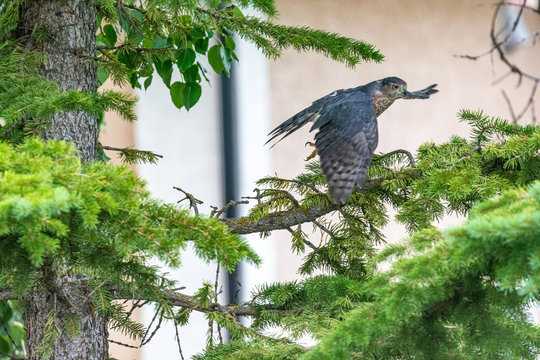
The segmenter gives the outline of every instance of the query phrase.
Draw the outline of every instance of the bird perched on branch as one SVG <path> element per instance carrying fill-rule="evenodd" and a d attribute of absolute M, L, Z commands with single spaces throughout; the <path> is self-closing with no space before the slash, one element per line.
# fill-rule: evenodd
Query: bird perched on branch
<path fill-rule="evenodd" d="M 322 169 L 327 181 L 331 197 L 338 203 L 345 203 L 352 192 L 355 184 L 361 189 L 367 177 L 367 171 L 378 143 L 378 134 L 377 117 L 381 114 L 397 99 L 426 99 L 438 91 L 435 84 L 419 91 L 412 92 L 408 91 L 406 82 L 396 77 L 388 77 L 354 88 L 337 90 L 313 102 L 311 106 L 303 110 L 284 122 L 269 133 L 270 138 L 267 143 L 282 135 L 278 142 L 309 122 L 314 122 L 310 130 L 319 129 L 315 137 L 315 145 L 320 158 Z"/>

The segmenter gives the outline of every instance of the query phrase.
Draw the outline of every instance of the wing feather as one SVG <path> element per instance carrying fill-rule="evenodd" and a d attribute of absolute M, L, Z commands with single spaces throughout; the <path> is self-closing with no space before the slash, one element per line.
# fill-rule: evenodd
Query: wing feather
<path fill-rule="evenodd" d="M 325 96 L 314 101 L 311 106 L 299 112 L 278 126 L 269 133 L 270 139 L 265 144 L 265 145 L 280 136 L 282 136 L 276 143 L 282 140 L 309 122 L 319 123 L 320 115 L 326 112 L 327 109 L 332 107 L 337 103 L 338 103 L 344 98 L 348 97 L 355 89 L 340 89 L 342 90 L 337 90 Z M 317 128 L 321 126 L 318 124 Z M 312 127 L 312 130 L 316 127 Z"/>
<path fill-rule="evenodd" d="M 318 121 L 324 117 L 324 122 L 315 137 L 315 142 L 321 161 L 321 166 L 329 187 L 329 192 L 335 202 L 344 203 L 353 191 L 355 184 L 362 188 L 367 176 L 367 170 L 378 142 L 377 121 L 374 111 L 373 106 L 360 97 L 360 99 L 353 98 L 342 101 L 321 116 Z"/>

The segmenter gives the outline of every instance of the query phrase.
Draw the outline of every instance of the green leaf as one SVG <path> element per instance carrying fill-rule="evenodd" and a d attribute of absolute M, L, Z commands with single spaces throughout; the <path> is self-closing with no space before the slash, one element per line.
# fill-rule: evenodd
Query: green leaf
<path fill-rule="evenodd" d="M 148 38 L 144 38 L 142 41 L 142 46 L 146 48 L 150 49 L 154 48 L 154 41 Z"/>
<path fill-rule="evenodd" d="M 110 46 L 103 40 L 106 40 L 104 35 L 103 34 L 99 34 L 96 38 L 96 46 L 99 47 L 105 47 Z"/>
<path fill-rule="evenodd" d="M 208 49 L 210 37 L 205 37 L 205 38 L 197 40 L 195 43 L 195 49 L 198 53 L 203 54 L 205 54 Z"/>
<path fill-rule="evenodd" d="M 191 30 L 189 34 L 191 38 L 197 40 L 195 39 L 200 39 L 204 37 L 205 37 L 205 32 L 199 29 L 195 28 Z"/>
<path fill-rule="evenodd" d="M 7 336 L 0 336 L 0 352 L 2 352 L 4 354 L 8 354 L 11 350 L 10 342 L 9 341 Z"/>
<path fill-rule="evenodd" d="M 201 95 L 202 91 L 202 90 L 201 86 L 197 83 L 196 83 L 190 82 L 192 83 L 187 83 L 184 89 L 183 90 L 183 97 L 184 105 L 186 108 L 188 110 L 194 106 L 198 101 Z"/>
<path fill-rule="evenodd" d="M 223 62 L 224 70 L 228 77 L 229 75 L 230 77 L 230 71 L 232 63 L 232 58 L 230 49 L 229 49 L 225 47 L 220 47 L 220 54 Z"/>
<path fill-rule="evenodd" d="M 154 63 L 156 68 L 156 70 L 160 76 L 167 87 L 169 88 L 173 71 L 172 62 L 173 61 L 168 60 L 162 61 L 164 62 L 157 61 Z"/>
<path fill-rule="evenodd" d="M 103 27 L 103 32 L 107 41 L 108 41 L 108 45 L 113 46 L 116 44 L 117 40 L 117 34 L 114 28 L 111 24 L 108 24 Z"/>
<path fill-rule="evenodd" d="M 0 302 L 0 314 L 2 314 L 2 320 L 7 323 L 11 318 L 13 314 L 13 312 L 11 306 L 8 305 L 8 303 L 2 302 Z M 3 332 L 0 332 L 0 334 L 3 334 Z"/>
<path fill-rule="evenodd" d="M 178 51 L 176 56 L 177 60 L 177 64 L 181 72 L 183 72 L 194 64 L 196 57 L 195 51 L 190 48 L 188 48 L 182 51 Z"/>
<path fill-rule="evenodd" d="M 98 154 L 98 161 L 101 161 L 106 163 L 111 160 L 110 157 L 108 157 L 104 151 L 103 146 L 102 148 L 101 143 L 99 143 Z"/>
<path fill-rule="evenodd" d="M 234 40 L 231 36 L 226 36 L 225 39 L 225 46 L 232 51 L 233 49 L 234 51 L 236 46 Z"/>
<path fill-rule="evenodd" d="M 153 79 L 153 76 L 148 76 L 150 77 L 146 78 L 143 85 L 144 85 L 144 88 L 146 91 L 151 84 Z"/>
<path fill-rule="evenodd" d="M 245 17 L 241 10 L 238 6 L 234 6 L 232 9 L 232 13 L 235 18 L 237 18 L 241 20 L 245 19 Z"/>
<path fill-rule="evenodd" d="M 220 46 L 218 45 L 214 45 L 209 49 L 208 54 L 208 59 L 209 63 L 213 69 L 217 74 L 220 74 L 225 68 L 223 64 L 222 59 L 220 53 Z"/>
<path fill-rule="evenodd" d="M 99 80 L 99 86 L 103 85 L 108 78 L 109 76 L 109 70 L 103 67 L 98 67 L 97 72 L 98 82 Z"/>
<path fill-rule="evenodd" d="M 136 55 L 133 51 L 123 51 L 118 54 L 118 60 L 122 63 L 126 65 L 129 69 L 135 69 L 136 67 L 137 62 Z"/>
<path fill-rule="evenodd" d="M 137 72 L 133 72 L 130 77 L 130 83 L 133 88 L 141 88 L 141 86 L 138 80 L 139 78 L 139 76 Z"/>
<path fill-rule="evenodd" d="M 170 90 L 170 92 L 171 98 L 175 106 L 180 109 L 184 106 L 184 99 L 183 90 L 185 89 L 186 85 L 185 83 L 181 82 L 175 82 L 171 85 Z"/>
<path fill-rule="evenodd" d="M 183 72 L 184 78 L 186 82 L 199 82 L 200 80 L 199 72 L 199 68 L 197 65 L 193 65 L 188 69 Z"/>
<path fill-rule="evenodd" d="M 154 40 L 153 45 L 154 48 L 159 49 L 168 46 L 168 40 L 158 35 Z"/>

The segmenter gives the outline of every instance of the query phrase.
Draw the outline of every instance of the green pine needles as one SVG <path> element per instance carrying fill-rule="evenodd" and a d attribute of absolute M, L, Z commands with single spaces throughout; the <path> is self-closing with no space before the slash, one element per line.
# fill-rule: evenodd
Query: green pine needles
<path fill-rule="evenodd" d="M 163 303 L 156 290 L 173 285 L 154 267 L 149 265 L 150 258 L 157 258 L 175 268 L 181 264 L 181 253 L 190 242 L 199 257 L 207 261 L 215 261 L 230 272 L 239 261 L 259 262 L 257 255 L 237 236 L 229 234 L 227 227 L 214 218 L 193 217 L 187 211 L 152 200 L 143 183 L 127 167 L 110 165 L 100 162 L 83 164 L 75 154 L 72 144 L 54 141 L 44 141 L 30 137 L 17 147 L 0 142 L 0 253 L 10 255 L 3 256 L 0 265 L 0 287 L 13 289 L 21 296 L 40 281 L 35 273 L 46 259 L 53 259 L 58 269 L 91 276 L 97 303 L 106 309 L 112 303 L 106 293 L 112 291 L 142 295 Z"/>
<path fill-rule="evenodd" d="M 540 248 L 540 183 L 536 183 L 525 190 L 510 190 L 503 193 L 498 199 L 484 202 L 472 212 L 468 221 L 462 226 L 442 233 L 432 228 L 418 232 L 405 243 L 387 248 L 379 257 L 385 259 L 391 256 L 395 258 L 391 269 L 376 276 L 365 286 L 371 300 L 356 307 L 342 323 L 338 324 L 315 350 L 306 354 L 305 359 L 336 359 L 340 358 L 393 359 L 536 359 L 540 351 L 540 329 L 533 325 L 528 313 L 530 305 L 538 299 L 540 286 L 540 260 L 538 256 Z"/>
<path fill-rule="evenodd" d="M 42 57 L 32 52 L 24 52 L 22 47 L 9 40 L 0 44 L 0 67 L 2 71 L 0 75 L 0 120 L 0 140 L 9 141 L 16 143 L 21 141 L 25 137 L 38 134 L 40 129 L 47 126 L 47 120 L 53 115 L 63 110 L 81 110 L 102 118 L 105 111 L 111 110 L 116 111 L 125 121 L 134 121 L 136 117 L 134 112 L 135 98 L 124 93 L 108 90 L 97 93 L 88 93 L 72 90 L 64 92 L 60 92 L 56 83 L 46 80 L 39 76 L 38 71 L 39 64 L 43 61 Z"/>

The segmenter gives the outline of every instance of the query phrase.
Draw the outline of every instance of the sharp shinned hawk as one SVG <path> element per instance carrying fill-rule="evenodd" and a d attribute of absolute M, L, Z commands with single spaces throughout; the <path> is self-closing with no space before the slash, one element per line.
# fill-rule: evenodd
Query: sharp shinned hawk
<path fill-rule="evenodd" d="M 406 82 L 396 77 L 388 77 L 354 88 L 337 90 L 313 102 L 311 106 L 301 111 L 277 127 L 269 134 L 270 138 L 267 143 L 282 135 L 278 142 L 309 122 L 313 122 L 311 130 L 320 129 L 315 136 L 315 145 L 320 158 L 322 169 L 327 181 L 330 195 L 336 203 L 345 203 L 351 194 L 356 183 L 360 189 L 364 185 L 367 175 L 367 171 L 378 143 L 378 134 L 377 117 L 381 114 L 397 99 L 426 99 L 438 91 L 435 84 L 419 91 L 413 92 L 408 91 Z"/>

